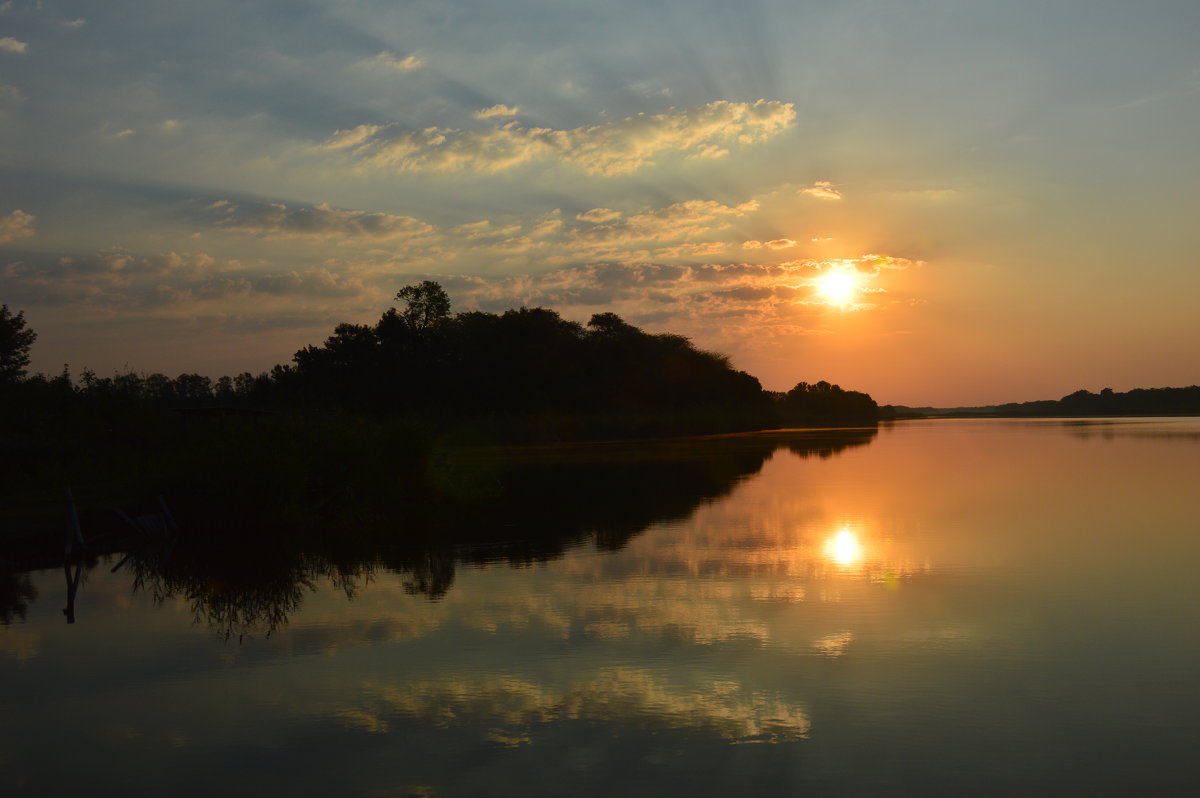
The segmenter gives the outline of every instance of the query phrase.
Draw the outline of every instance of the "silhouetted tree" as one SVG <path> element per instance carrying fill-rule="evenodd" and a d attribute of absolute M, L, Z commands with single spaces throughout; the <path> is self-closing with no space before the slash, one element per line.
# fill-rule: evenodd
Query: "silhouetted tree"
<path fill-rule="evenodd" d="M 847 391 L 826 381 L 820 381 L 814 384 L 801 382 L 779 399 L 785 424 L 873 423 L 879 419 L 879 410 L 875 401 L 867 394 L 854 391 Z"/>
<path fill-rule="evenodd" d="M 400 311 L 393 307 L 388 313 L 395 315 L 410 331 L 419 332 L 428 329 L 449 318 L 451 305 L 450 298 L 440 284 L 427 280 L 418 285 L 403 287 L 395 296 L 396 300 L 406 303 L 406 307 Z"/>
<path fill-rule="evenodd" d="M 30 361 L 29 352 L 37 337 L 36 333 L 27 327 L 22 310 L 14 315 L 10 313 L 8 305 L 0 305 L 0 382 L 14 382 L 23 378 Z"/>

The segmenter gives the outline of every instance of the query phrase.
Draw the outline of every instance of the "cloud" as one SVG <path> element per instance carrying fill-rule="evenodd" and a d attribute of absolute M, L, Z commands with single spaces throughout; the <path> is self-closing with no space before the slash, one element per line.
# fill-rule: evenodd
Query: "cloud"
<path fill-rule="evenodd" d="M 473 116 L 478 119 L 486 119 L 515 116 L 519 113 L 519 108 L 507 106 L 502 104 L 498 104 L 490 107 L 476 111 Z"/>
<path fill-rule="evenodd" d="M 86 25 L 87 20 L 81 18 L 62 22 L 62 26 L 67 28 L 78 29 Z"/>
<path fill-rule="evenodd" d="M 90 308 L 110 317 L 117 315 L 135 316 L 166 311 L 167 315 L 191 312 L 204 303 L 215 303 L 226 313 L 236 309 L 268 318 L 275 312 L 296 313 L 295 304 L 272 308 L 262 302 L 275 298 L 342 301 L 368 293 L 361 275 L 353 268 L 332 269 L 324 266 L 305 270 L 269 271 L 248 267 L 237 260 L 220 260 L 206 253 L 165 253 L 138 255 L 119 248 L 84 256 L 45 257 L 35 260 L 6 263 L 0 270 L 5 293 L 25 305 L 36 306 Z"/>
<path fill-rule="evenodd" d="M 29 45 L 25 42 L 23 42 L 11 37 L 0 38 L 0 52 L 6 52 L 14 54 L 25 54 L 28 50 Z"/>
<path fill-rule="evenodd" d="M 378 125 L 361 125 L 351 129 L 338 131 L 321 145 L 320 149 L 335 150 L 349 149 L 362 145 L 384 128 Z"/>
<path fill-rule="evenodd" d="M 720 101 L 654 115 L 640 114 L 608 123 L 563 130 L 528 127 L 514 121 L 489 129 L 468 131 L 435 127 L 409 131 L 394 125 L 365 125 L 337 131 L 319 148 L 338 151 L 348 150 L 365 166 L 393 168 L 402 172 L 428 171 L 435 172 L 474 171 L 497 172 L 539 160 L 557 159 L 594 175 L 610 176 L 629 173 L 655 164 L 654 158 L 662 154 L 687 152 L 691 158 L 717 158 L 728 154 L 728 147 L 760 143 L 784 130 L 796 118 L 792 103 L 762 100 L 751 103 Z"/>
<path fill-rule="evenodd" d="M 678 685 L 646 670 L 624 667 L 605 668 L 565 684 L 546 684 L 509 674 L 477 678 L 448 673 L 402 685 L 374 682 L 363 687 L 358 705 L 336 709 L 331 713 L 355 728 L 369 732 L 387 732 L 395 721 L 407 718 L 431 719 L 440 725 L 469 724 L 486 730 L 489 741 L 511 746 L 528 743 L 539 729 L 569 721 L 636 724 L 650 728 L 687 729 L 690 734 L 734 742 L 784 742 L 805 739 L 811 731 L 811 722 L 804 706 L 786 702 L 770 692 L 750 690 L 733 681 L 711 680 L 699 685 Z"/>
<path fill-rule="evenodd" d="M 360 63 L 364 65 L 374 68 L 400 72 L 409 72 L 420 68 L 425 65 L 425 60 L 415 54 L 410 54 L 402 58 L 398 58 L 392 54 L 385 51 Z"/>
<path fill-rule="evenodd" d="M 433 226 L 413 217 L 376 212 L 334 209 L 325 204 L 309 207 L 289 207 L 283 204 L 275 203 L 244 210 L 223 200 L 208 207 L 222 212 L 225 216 L 218 224 L 228 229 L 278 238 L 366 239 L 384 241 L 428 235 L 434 232 Z"/>
<path fill-rule="evenodd" d="M 0 217 L 0 243 L 6 243 L 21 238 L 32 237 L 35 233 L 34 224 L 36 217 L 17 208 L 7 216 Z"/>
<path fill-rule="evenodd" d="M 861 257 L 854 262 L 854 266 L 860 273 L 877 274 L 882 271 L 887 270 L 897 271 L 906 269 L 915 265 L 922 265 L 921 261 L 913 261 L 908 259 L 885 255 L 875 254 L 869 254 Z"/>
<path fill-rule="evenodd" d="M 587 211 L 582 212 L 576 215 L 577 220 L 598 224 L 612 221 L 620 218 L 621 212 L 606 208 L 594 208 Z"/>
<path fill-rule="evenodd" d="M 817 199 L 832 201 L 841 200 L 844 196 L 828 181 L 817 181 L 810 187 L 801 189 L 800 193 L 806 194 Z"/>
<path fill-rule="evenodd" d="M 731 219 L 743 217 L 757 210 L 759 204 L 753 200 L 734 207 L 710 200 L 688 200 L 657 209 L 646 210 L 626 217 L 610 209 L 598 208 L 579 214 L 577 219 L 591 224 L 577 228 L 571 234 L 574 244 L 608 244 L 638 241 L 667 241 L 693 238 L 729 228 Z"/>
<path fill-rule="evenodd" d="M 598 310 L 614 310 L 636 324 L 664 325 L 667 329 L 711 341 L 716 337 L 730 343 L 743 336 L 805 334 L 822 331 L 821 317 L 829 309 L 814 287 L 817 277 L 831 269 L 855 269 L 869 282 L 885 270 L 898 270 L 914 265 L 910 260 L 886 255 L 867 255 L 857 258 L 827 261 L 805 259 L 779 263 L 693 263 L 601 261 L 568 266 L 543 273 L 488 277 L 427 274 L 423 276 L 442 282 L 458 304 L 496 312 L 517 306 L 546 306 L 582 321 Z M 863 286 L 857 311 L 879 306 L 884 293 L 868 284 Z M 686 245 L 660 251 L 681 259 L 687 257 Z"/>
<path fill-rule="evenodd" d="M 782 238 L 765 242 L 766 247 L 772 250 L 778 250 L 792 248 L 798 244 L 795 240 L 788 238 Z"/>

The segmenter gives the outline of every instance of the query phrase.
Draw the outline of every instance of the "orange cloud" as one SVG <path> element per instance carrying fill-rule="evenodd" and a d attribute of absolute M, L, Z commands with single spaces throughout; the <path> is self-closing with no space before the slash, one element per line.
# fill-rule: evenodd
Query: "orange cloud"
<path fill-rule="evenodd" d="M 810 187 L 802 189 L 799 192 L 818 199 L 834 201 L 842 199 L 843 195 L 828 181 L 817 181 Z"/>

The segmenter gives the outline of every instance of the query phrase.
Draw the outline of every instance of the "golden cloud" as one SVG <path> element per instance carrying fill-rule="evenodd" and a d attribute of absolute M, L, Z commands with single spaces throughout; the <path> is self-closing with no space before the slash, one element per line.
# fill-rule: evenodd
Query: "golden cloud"
<path fill-rule="evenodd" d="M 408 72 L 421 68 L 425 63 L 423 59 L 413 53 L 400 59 L 392 54 L 385 51 L 361 63 L 366 66 L 400 72 Z"/>
<path fill-rule="evenodd" d="M 519 113 L 519 108 L 508 106 L 501 104 L 497 104 L 490 107 L 476 111 L 473 116 L 478 119 L 486 119 L 515 116 Z"/>
<path fill-rule="evenodd" d="M 757 210 L 759 205 L 755 200 L 732 206 L 709 200 L 688 200 L 660 208 L 647 210 L 625 217 L 615 211 L 597 208 L 578 215 L 577 219 L 592 223 L 589 227 L 576 228 L 570 237 L 575 244 L 587 244 L 641 241 L 665 241 L 691 238 L 729 228 L 729 220 L 743 217 Z"/>
<path fill-rule="evenodd" d="M 442 172 L 467 171 L 498 172 L 541 159 L 556 159 L 580 168 L 590 174 L 608 176 L 629 173 L 654 164 L 659 154 L 686 152 L 693 158 L 717 158 L 728 153 L 727 146 L 757 144 L 784 130 L 796 118 L 793 104 L 759 99 L 754 103 L 715 101 L 699 107 L 672 110 L 659 114 L 640 114 L 608 123 L 564 130 L 528 127 L 514 121 L 489 129 L 467 131 L 435 127 L 408 131 L 395 125 L 381 126 L 365 125 L 337 131 L 319 147 L 328 150 L 348 150 L 365 165 L 390 167 L 397 170 Z"/>
<path fill-rule="evenodd" d="M 834 201 L 841 200 L 843 195 L 828 181 L 817 181 L 810 187 L 802 189 L 799 192 L 818 199 Z"/>

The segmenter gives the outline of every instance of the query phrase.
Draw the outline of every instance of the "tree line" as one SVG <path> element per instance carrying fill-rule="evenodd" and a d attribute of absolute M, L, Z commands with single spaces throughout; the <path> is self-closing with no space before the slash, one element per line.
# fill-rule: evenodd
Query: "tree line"
<path fill-rule="evenodd" d="M 541 307 L 512 309 L 499 314 L 479 311 L 452 313 L 449 296 L 437 282 L 426 281 L 400 289 L 393 305 L 373 324 L 339 324 L 322 344 L 297 350 L 291 363 L 257 374 L 246 373 L 214 380 L 194 372 L 172 377 L 130 372 L 101 377 L 86 369 L 76 381 L 66 368 L 56 377 L 26 376 L 29 350 L 36 338 L 21 314 L 0 309 L 0 381 L 10 398 L 28 403 L 85 401 L 92 407 L 113 409 L 137 403 L 183 410 L 222 406 L 230 409 L 338 411 L 377 417 L 415 417 L 439 429 L 472 426 L 496 439 L 561 439 L 721 432 L 787 426 L 874 423 L 880 412 L 872 397 L 825 382 L 800 383 L 786 393 L 765 391 L 755 377 L 732 367 L 727 356 L 698 348 L 684 335 L 647 333 L 610 312 L 594 314 L 586 325 L 562 318 L 556 311 Z"/>

